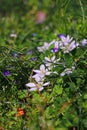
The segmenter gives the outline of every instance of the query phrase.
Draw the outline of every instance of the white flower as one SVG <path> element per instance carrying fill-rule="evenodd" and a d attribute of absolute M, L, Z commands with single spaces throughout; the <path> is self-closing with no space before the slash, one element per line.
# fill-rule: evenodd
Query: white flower
<path fill-rule="evenodd" d="M 39 47 L 37 47 L 37 48 L 39 52 L 43 52 L 49 49 L 50 44 L 46 42 L 45 42 L 43 46 Z"/>
<path fill-rule="evenodd" d="M 53 44 L 55 44 L 56 40 L 52 40 L 50 43 L 44 42 L 44 45 L 39 47 L 37 47 L 37 48 L 39 52 L 43 52 L 49 49 L 49 47 Z"/>
<path fill-rule="evenodd" d="M 84 46 L 87 44 L 87 39 L 83 39 L 81 42 L 81 45 Z"/>
<path fill-rule="evenodd" d="M 50 70 L 49 72 L 47 68 L 46 70 L 44 65 L 43 63 L 40 67 L 40 70 L 32 70 L 36 73 L 33 77 L 37 77 L 38 76 L 44 78 L 45 75 L 50 75 L 51 74 Z M 38 74 L 39 75 L 37 75 L 37 74 Z M 36 75 L 36 76 L 35 76 L 35 75 Z"/>
<path fill-rule="evenodd" d="M 56 63 L 61 59 L 57 59 L 57 61 L 55 56 L 54 56 L 50 58 L 46 57 L 44 58 L 44 62 L 45 64 L 48 68 L 50 71 L 54 66 L 55 68 L 55 63 Z"/>
<path fill-rule="evenodd" d="M 27 83 L 26 86 L 27 86 L 29 91 L 36 91 L 36 90 L 41 91 L 45 88 L 44 87 L 49 85 L 51 83 L 49 82 L 45 82 L 47 83 L 40 82 L 36 83 L 30 82 L 32 83 Z"/>
<path fill-rule="evenodd" d="M 71 39 L 69 35 L 68 34 L 65 38 L 65 36 L 61 37 L 61 41 L 65 44 L 69 43 L 73 40 L 72 36 Z"/>
<path fill-rule="evenodd" d="M 11 36 L 9 37 L 12 37 L 16 38 L 17 36 L 17 35 L 13 33 L 9 35 Z"/>
<path fill-rule="evenodd" d="M 52 63 L 56 63 L 55 57 L 56 58 L 55 56 L 51 57 L 52 58 L 45 57 L 45 63 L 48 62 L 48 63 L 51 62 Z"/>
<path fill-rule="evenodd" d="M 59 48 L 59 42 L 57 41 L 55 41 L 54 48 Z"/>
<path fill-rule="evenodd" d="M 70 38 L 69 34 L 67 37 L 63 37 L 65 36 L 61 37 L 60 46 L 60 48 L 63 49 L 64 53 L 68 53 L 77 47 L 79 44 L 75 42 L 75 39 L 74 41 L 72 37 Z"/>
<path fill-rule="evenodd" d="M 65 74 L 69 74 L 68 75 L 73 73 L 73 71 L 75 68 L 73 65 L 72 68 L 66 68 L 60 75 L 60 76 L 64 76 Z"/>
<path fill-rule="evenodd" d="M 34 78 L 36 82 L 43 81 L 44 81 L 44 77 L 41 76 L 43 75 L 36 74 L 31 77 Z"/>
<path fill-rule="evenodd" d="M 56 40 L 52 40 L 49 44 L 50 45 L 55 44 Z"/>

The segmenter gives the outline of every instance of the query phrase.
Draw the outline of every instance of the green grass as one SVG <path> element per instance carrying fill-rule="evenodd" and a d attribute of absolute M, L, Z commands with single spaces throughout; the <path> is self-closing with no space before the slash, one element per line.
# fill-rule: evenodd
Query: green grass
<path fill-rule="evenodd" d="M 44 55 L 51 57 L 50 50 L 45 53 L 40 53 L 37 51 L 37 47 L 43 45 L 44 42 L 50 42 L 54 39 L 58 40 L 58 35 L 63 34 L 72 36 L 76 41 L 80 41 L 85 38 L 87 39 L 87 1 L 77 0 L 51 0 L 53 1 L 47 0 L 32 0 L 30 1 L 26 0 L 22 1 L 22 0 L 17 1 L 11 0 L 1 0 L 0 3 L 0 64 L 0 127 L 5 130 L 75 130 L 83 130 L 87 129 L 87 85 L 87 45 L 71 52 L 70 55 L 65 55 L 61 52 L 55 55 L 60 58 L 65 62 L 66 66 L 70 67 L 74 60 L 76 65 L 76 70 L 72 76 L 66 76 L 63 78 L 59 76 L 52 75 L 45 80 L 47 81 L 51 80 L 51 85 L 44 90 L 40 93 L 36 92 L 28 92 L 26 88 L 25 84 L 32 81 L 30 76 L 32 75 L 34 69 L 39 69 L 39 67 L 43 62 Z M 40 24 L 37 23 L 37 14 L 38 10 L 46 12 L 46 20 Z M 25 115 L 17 118 L 18 108 L 23 108 Z M 59 64 L 54 70 L 60 72 L 65 68 Z M 11 74 L 7 76 L 3 75 L 8 69 Z M 9 36 L 13 33 L 17 35 L 17 37 L 13 37 Z M 38 60 L 30 61 L 31 58 L 38 58 Z M 29 54 L 29 50 L 33 50 L 33 54 Z M 16 54 L 16 56 L 13 55 Z"/>

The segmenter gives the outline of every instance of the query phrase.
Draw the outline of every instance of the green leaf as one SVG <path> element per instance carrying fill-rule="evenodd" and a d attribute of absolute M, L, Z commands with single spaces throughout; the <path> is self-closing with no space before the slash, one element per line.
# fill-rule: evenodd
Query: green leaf
<path fill-rule="evenodd" d="M 71 67 L 73 62 L 73 58 L 72 55 L 69 54 L 65 54 L 64 56 L 64 60 L 67 67 Z"/>
<path fill-rule="evenodd" d="M 84 99 L 87 99 L 87 93 L 84 94 Z"/>
<path fill-rule="evenodd" d="M 84 109 L 86 109 L 87 111 L 87 100 L 85 101 L 84 101 L 82 105 Z"/>
<path fill-rule="evenodd" d="M 19 90 L 21 91 L 18 91 L 18 98 L 22 99 L 26 97 L 27 91 L 28 90 L 22 90 L 24 91 Z"/>
<path fill-rule="evenodd" d="M 53 94 L 56 95 L 54 94 L 61 95 L 62 94 L 63 88 L 61 86 L 55 85 L 53 89 Z"/>

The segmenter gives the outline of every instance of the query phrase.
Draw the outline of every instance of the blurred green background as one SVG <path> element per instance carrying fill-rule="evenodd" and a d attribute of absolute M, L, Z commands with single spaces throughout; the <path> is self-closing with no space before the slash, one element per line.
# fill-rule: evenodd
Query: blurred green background
<path fill-rule="evenodd" d="M 64 33 L 67 34 L 69 33 L 76 37 L 77 37 L 81 30 L 81 37 L 84 31 L 84 33 L 86 33 L 85 28 L 86 28 L 87 14 L 87 0 L 82 1 L 82 0 L 58 0 L 15 0 L 0 0 L 0 44 L 3 45 L 11 45 L 11 47 L 14 47 L 21 48 L 26 46 L 31 47 L 33 42 L 35 47 L 39 41 L 43 41 L 46 40 L 50 41 L 51 39 L 56 38 L 55 34 L 56 35 L 60 33 Z M 42 11 L 45 13 L 46 17 L 45 21 L 40 24 L 37 21 L 37 15 L 38 11 Z M 13 33 L 17 34 L 17 38 L 13 38 L 9 37 L 11 33 Z M 33 36 L 35 33 L 36 37 Z M 35 42 L 37 43 L 34 44 L 34 41 Z"/>

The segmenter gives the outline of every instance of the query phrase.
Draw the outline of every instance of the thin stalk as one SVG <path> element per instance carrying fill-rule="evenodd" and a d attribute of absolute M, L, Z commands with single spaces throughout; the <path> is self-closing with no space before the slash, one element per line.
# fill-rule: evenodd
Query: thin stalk
<path fill-rule="evenodd" d="M 85 20 L 85 15 L 83 5 L 81 1 L 82 0 L 79 0 L 79 3 L 81 8 L 83 20 L 83 25 Z"/>

